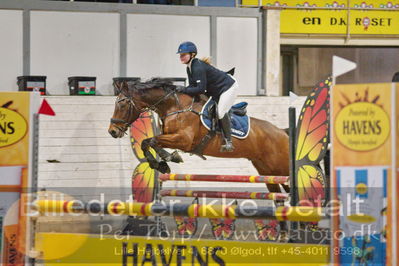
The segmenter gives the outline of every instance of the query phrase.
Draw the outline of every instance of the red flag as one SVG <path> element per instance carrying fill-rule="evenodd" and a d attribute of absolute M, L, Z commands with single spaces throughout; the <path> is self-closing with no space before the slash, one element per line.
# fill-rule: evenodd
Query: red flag
<path fill-rule="evenodd" d="M 55 112 L 54 111 L 47 101 L 45 100 L 47 99 L 43 99 L 43 101 L 39 109 L 38 113 L 40 114 L 52 116 L 55 116 Z"/>

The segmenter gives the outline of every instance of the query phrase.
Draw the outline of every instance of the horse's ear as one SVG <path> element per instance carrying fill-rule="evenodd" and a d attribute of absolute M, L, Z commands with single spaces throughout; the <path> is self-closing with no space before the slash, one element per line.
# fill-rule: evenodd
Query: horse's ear
<path fill-rule="evenodd" d="M 127 81 L 122 81 L 121 84 L 120 88 L 120 92 L 125 95 L 129 95 L 129 90 Z"/>
<path fill-rule="evenodd" d="M 113 81 L 113 87 L 114 87 L 117 94 L 119 94 L 121 91 L 121 83 L 116 81 Z"/>

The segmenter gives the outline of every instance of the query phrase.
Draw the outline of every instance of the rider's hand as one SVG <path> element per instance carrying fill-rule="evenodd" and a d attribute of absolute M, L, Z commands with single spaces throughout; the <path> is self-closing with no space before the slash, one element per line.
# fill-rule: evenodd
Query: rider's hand
<path fill-rule="evenodd" d="M 185 86 L 176 86 L 176 87 L 175 91 L 179 93 L 184 93 L 186 88 Z"/>

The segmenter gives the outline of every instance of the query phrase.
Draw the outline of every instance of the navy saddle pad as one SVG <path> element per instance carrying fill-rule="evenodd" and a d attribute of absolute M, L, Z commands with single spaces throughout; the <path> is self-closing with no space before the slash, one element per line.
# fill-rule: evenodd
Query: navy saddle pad
<path fill-rule="evenodd" d="M 250 121 L 249 117 L 244 113 L 246 113 L 245 108 L 249 104 L 245 102 L 241 102 L 236 104 L 232 107 L 230 111 L 231 115 L 232 129 L 232 136 L 240 139 L 244 139 L 248 136 L 250 129 Z M 209 107 L 215 103 L 211 97 L 203 107 L 201 113 L 201 121 L 204 126 L 209 130 L 211 129 L 212 125 L 212 117 L 209 113 L 210 109 Z"/>

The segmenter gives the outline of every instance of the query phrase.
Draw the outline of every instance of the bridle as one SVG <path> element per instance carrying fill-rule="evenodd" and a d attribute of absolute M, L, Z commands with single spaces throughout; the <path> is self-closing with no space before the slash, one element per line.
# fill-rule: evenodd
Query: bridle
<path fill-rule="evenodd" d="M 156 111 L 157 105 L 158 105 L 165 100 L 171 95 L 174 94 L 176 98 L 176 99 L 178 103 L 178 98 L 174 89 L 159 99 L 157 102 L 147 107 L 139 108 L 138 109 L 137 105 L 132 98 L 123 94 L 122 93 L 123 97 L 118 100 L 117 103 L 120 103 L 121 101 L 128 100 L 129 105 L 128 106 L 127 118 L 131 117 L 131 113 L 133 110 L 133 108 L 137 109 L 140 115 L 148 111 Z M 116 125 L 118 123 L 122 123 L 127 128 L 129 127 L 131 123 L 127 122 L 126 120 L 122 119 L 111 118 L 110 120 L 111 124 L 112 124 L 120 130 L 123 131 L 126 131 Z"/>
<path fill-rule="evenodd" d="M 133 109 L 133 107 L 137 108 L 137 107 L 132 98 L 128 97 L 127 96 L 122 94 L 124 96 L 117 101 L 118 104 L 122 101 L 128 100 L 128 107 L 127 118 L 129 118 Z M 110 123 L 112 124 L 120 130 L 122 131 L 126 131 L 116 125 L 117 123 L 121 123 L 125 125 L 123 126 L 129 127 L 130 125 L 128 122 L 123 119 L 110 118 Z"/>

